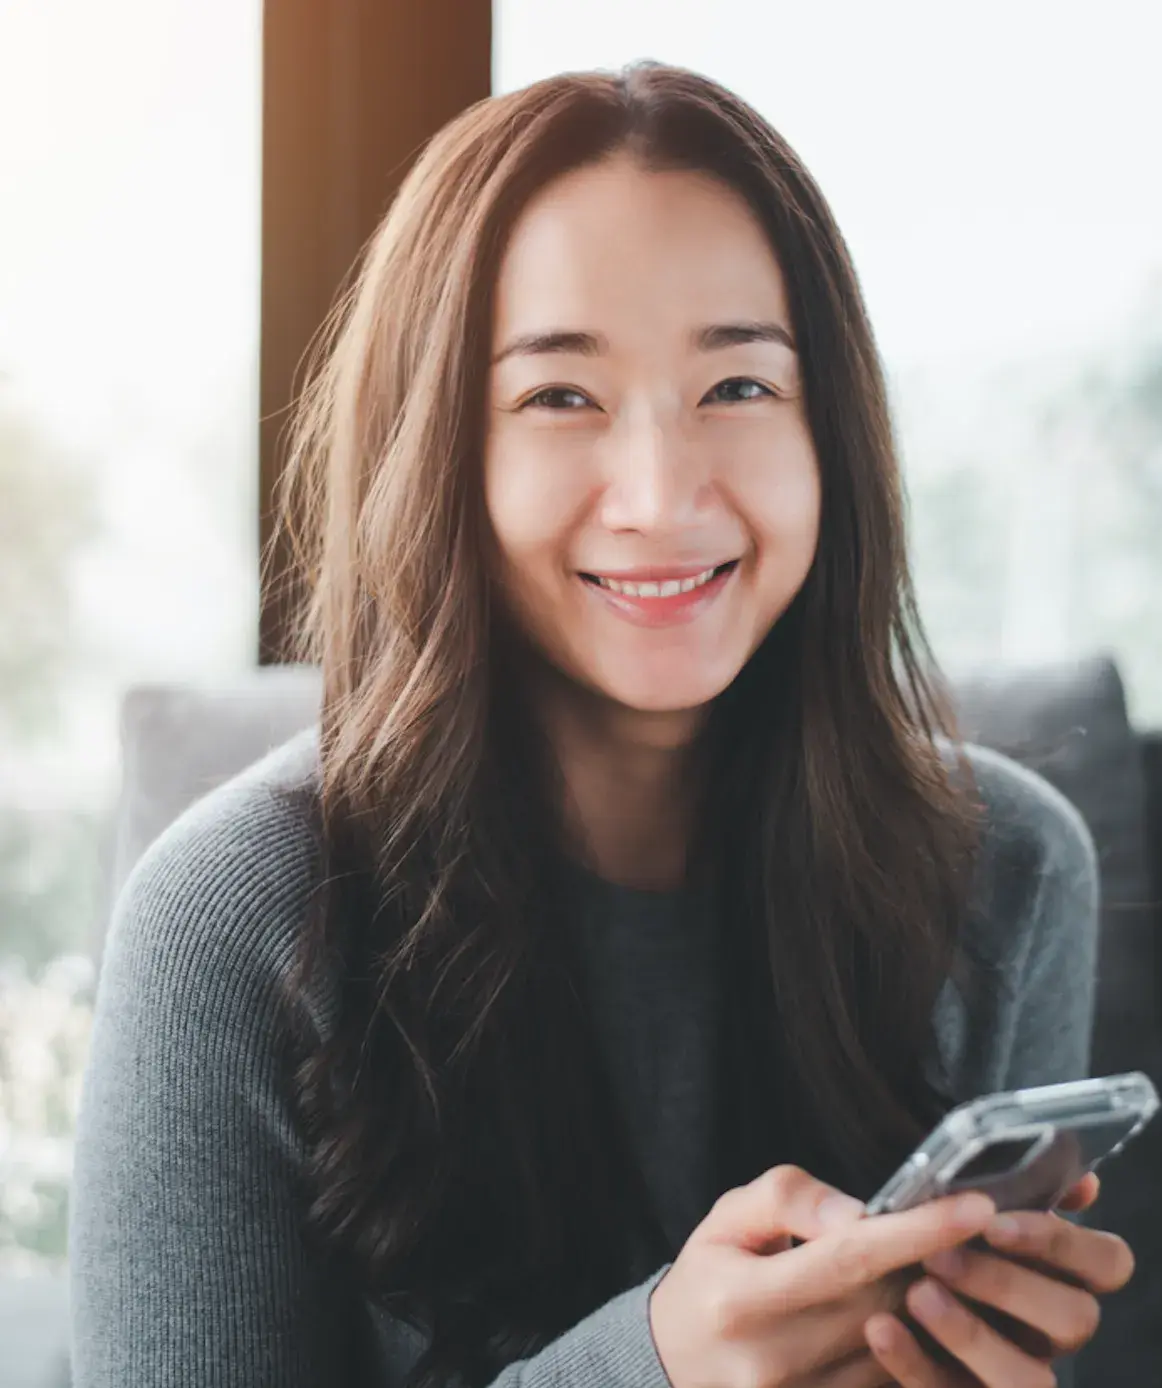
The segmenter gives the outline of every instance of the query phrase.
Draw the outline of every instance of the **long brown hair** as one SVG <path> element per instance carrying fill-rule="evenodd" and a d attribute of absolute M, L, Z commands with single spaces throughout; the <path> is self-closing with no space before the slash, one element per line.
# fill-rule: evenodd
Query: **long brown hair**
<path fill-rule="evenodd" d="M 866 1197 L 947 1103 L 931 1070 L 933 1001 L 954 960 L 976 836 L 975 808 L 956 780 L 951 714 L 919 623 L 907 566 L 901 485 L 881 366 L 848 252 L 820 191 L 786 142 L 737 96 L 687 70 L 644 62 L 617 74 L 569 73 L 473 106 L 436 135 L 412 169 L 334 314 L 298 413 L 284 508 L 310 592 L 300 653 L 323 667 L 318 814 L 323 886 L 302 938 L 301 996 L 326 979 L 338 999 L 331 1026 L 305 1032 L 294 1088 L 312 1151 L 312 1229 L 379 1303 L 429 1329 L 433 1344 L 414 1381 L 439 1385 L 453 1369 L 480 1383 L 561 1331 L 672 1253 L 652 1223 L 599 1067 L 572 965 L 551 753 L 534 739 L 489 570 L 482 490 L 482 445 L 494 282 L 507 236 L 529 197 L 566 171 L 627 150 L 646 168 L 709 172 L 744 198 L 766 229 L 787 284 L 823 491 L 820 545 L 804 588 L 715 708 L 706 727 L 713 777 L 701 812 L 696 869 L 709 884 L 738 1002 L 723 1072 L 722 1177 L 733 1184 L 790 1158 Z"/>

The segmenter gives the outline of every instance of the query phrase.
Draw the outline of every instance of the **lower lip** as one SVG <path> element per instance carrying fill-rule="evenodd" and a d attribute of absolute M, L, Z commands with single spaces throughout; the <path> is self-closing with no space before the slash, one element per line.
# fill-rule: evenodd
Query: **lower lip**
<path fill-rule="evenodd" d="M 721 594 L 738 569 L 736 565 L 696 588 L 666 597 L 637 597 L 615 592 L 610 589 L 583 579 L 579 580 L 592 595 L 605 601 L 617 615 L 637 625 L 649 627 L 665 627 L 679 625 L 693 621 Z"/>

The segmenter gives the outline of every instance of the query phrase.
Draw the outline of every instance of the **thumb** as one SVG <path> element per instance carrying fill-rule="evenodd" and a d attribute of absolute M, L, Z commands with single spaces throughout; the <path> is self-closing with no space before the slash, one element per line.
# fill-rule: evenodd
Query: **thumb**
<path fill-rule="evenodd" d="M 838 1226 L 858 1220 L 866 1212 L 863 1203 L 791 1165 L 781 1165 L 768 1170 L 748 1184 L 728 1191 L 719 1199 L 697 1231 L 704 1240 L 761 1254 L 790 1246 L 790 1239 L 811 1240 Z"/>

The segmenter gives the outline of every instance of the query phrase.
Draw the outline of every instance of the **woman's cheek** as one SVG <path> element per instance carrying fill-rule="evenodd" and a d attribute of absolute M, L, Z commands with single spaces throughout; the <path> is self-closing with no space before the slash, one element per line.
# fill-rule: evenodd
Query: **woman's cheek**
<path fill-rule="evenodd" d="M 592 483 L 583 459 L 568 455 L 576 450 L 562 450 L 528 440 L 520 445 L 514 443 L 490 457 L 486 466 L 486 501 L 489 517 L 503 553 L 510 563 L 522 566 L 539 558 L 561 566 L 567 563 L 569 547 L 576 527 L 582 521 L 587 497 L 591 495 Z"/>
<path fill-rule="evenodd" d="M 798 548 L 809 543 L 813 549 L 818 531 L 821 507 L 821 484 L 816 456 L 809 436 L 801 429 L 782 429 L 764 438 L 748 440 L 750 446 L 736 450 L 724 471 L 724 482 L 733 504 L 751 531 L 763 541 L 781 546 L 791 544 Z"/>

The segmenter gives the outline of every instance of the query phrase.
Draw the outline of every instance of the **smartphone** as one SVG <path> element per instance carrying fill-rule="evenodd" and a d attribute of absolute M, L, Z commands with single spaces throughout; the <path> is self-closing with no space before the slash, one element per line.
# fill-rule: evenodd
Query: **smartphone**
<path fill-rule="evenodd" d="M 998 1210 L 1052 1210 L 1083 1175 L 1120 1151 L 1150 1121 L 1160 1105 L 1157 1091 L 1145 1073 L 1131 1073 L 993 1094 L 967 1102 L 954 1109 L 868 1203 L 867 1214 L 902 1211 L 935 1198 L 967 1190 L 983 1191 L 995 1201 Z"/>

